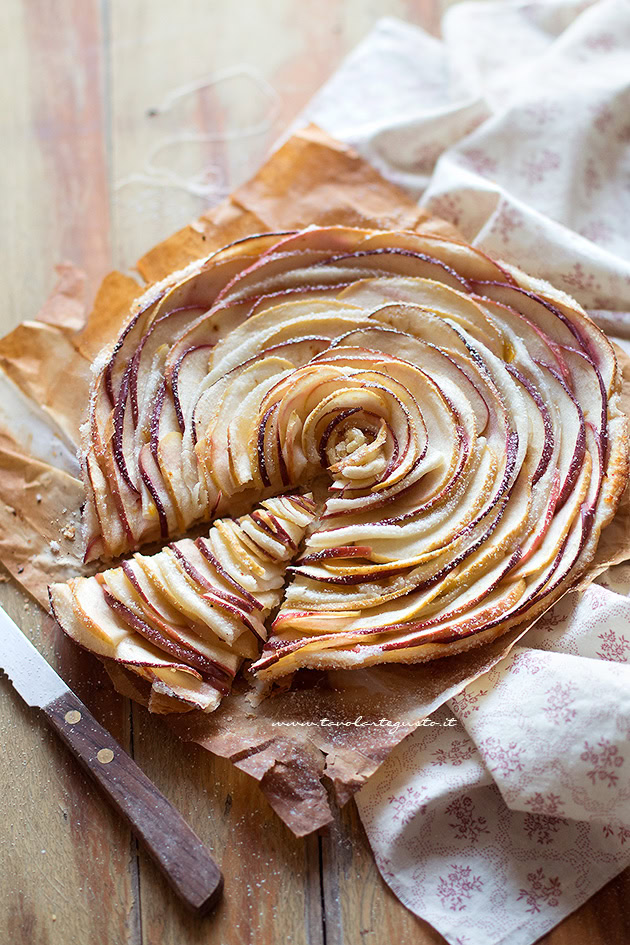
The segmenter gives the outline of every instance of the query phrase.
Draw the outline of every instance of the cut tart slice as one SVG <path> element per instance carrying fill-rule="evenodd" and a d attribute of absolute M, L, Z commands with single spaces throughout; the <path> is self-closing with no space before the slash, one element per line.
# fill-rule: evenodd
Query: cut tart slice
<path fill-rule="evenodd" d="M 286 566 L 296 554 L 316 510 L 310 495 L 288 495 L 267 499 L 253 512 L 236 520 L 216 521 L 206 537 L 176 541 L 152 556 L 137 554 L 119 566 L 91 576 L 49 586 L 50 605 L 59 626 L 76 642 L 105 660 L 114 662 L 151 683 L 150 709 L 157 711 L 214 710 L 226 694 L 244 657 L 254 658 L 266 636 L 265 619 L 281 600 Z"/>

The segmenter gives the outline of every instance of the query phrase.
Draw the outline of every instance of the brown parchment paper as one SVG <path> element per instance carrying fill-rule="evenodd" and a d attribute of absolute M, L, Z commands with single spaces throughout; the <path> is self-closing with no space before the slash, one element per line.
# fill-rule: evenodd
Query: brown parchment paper
<path fill-rule="evenodd" d="M 68 263 L 58 267 L 59 284 L 35 321 L 25 322 L 0 341 L 0 559 L 15 579 L 47 609 L 47 584 L 86 572 L 80 557 L 80 511 L 83 495 L 76 450 L 87 401 L 92 361 L 103 347 L 114 341 L 131 303 L 152 282 L 234 240 L 253 233 L 294 228 L 316 223 L 404 229 L 458 237 L 452 225 L 424 213 L 407 195 L 388 182 L 352 150 L 312 126 L 294 135 L 268 160 L 255 177 L 218 206 L 149 251 L 137 264 L 139 279 L 114 271 L 104 279 L 89 315 L 82 304 L 83 276 Z M 241 678 L 214 714 L 193 712 L 167 718 L 167 723 L 183 740 L 196 742 L 255 777 L 274 809 L 296 834 L 303 835 L 332 820 L 328 789 L 342 805 L 381 764 L 393 748 L 442 704 L 505 656 L 526 629 L 516 628 L 491 644 L 424 665 L 375 667 L 365 670 L 297 673 L 289 688 L 281 689 L 256 704 L 247 680 Z M 630 498 L 627 494 L 613 523 L 604 531 L 588 581 L 612 564 L 630 558 Z M 148 695 L 141 679 L 112 664 L 106 664 L 115 687 L 146 705 Z M 630 358 L 617 349 L 624 372 L 624 410 L 630 414 Z"/>

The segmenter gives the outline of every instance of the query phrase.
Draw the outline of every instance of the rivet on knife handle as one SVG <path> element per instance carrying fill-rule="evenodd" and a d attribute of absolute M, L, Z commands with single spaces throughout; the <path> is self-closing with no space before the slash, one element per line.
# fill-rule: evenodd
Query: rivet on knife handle
<path fill-rule="evenodd" d="M 72 692 L 66 692 L 42 709 L 49 721 L 78 759 L 107 794 L 115 807 L 126 820 L 145 848 L 165 874 L 178 894 L 190 908 L 200 915 L 207 913 L 220 897 L 223 885 L 221 872 L 201 841 L 178 812 L 112 737 L 95 719 L 79 699 Z"/>

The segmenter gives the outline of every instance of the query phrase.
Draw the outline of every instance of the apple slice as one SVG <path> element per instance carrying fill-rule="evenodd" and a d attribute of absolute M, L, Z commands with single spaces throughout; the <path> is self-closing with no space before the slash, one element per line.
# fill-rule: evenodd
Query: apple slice
<path fill-rule="evenodd" d="M 77 606 L 70 585 L 54 585 L 49 591 L 53 615 L 64 631 L 81 646 L 116 664 L 122 665 L 125 669 L 150 681 L 158 680 L 164 686 L 167 679 L 169 690 L 180 705 L 184 703 L 187 708 L 198 708 L 204 711 L 213 711 L 220 702 L 221 692 L 213 686 L 200 680 L 185 666 L 164 660 L 153 650 L 143 645 L 131 645 L 126 636 L 116 650 L 102 641 L 95 644 L 95 638 L 86 630 L 85 613 Z"/>
<path fill-rule="evenodd" d="M 106 600 L 128 626 L 166 652 L 181 659 L 197 669 L 204 678 L 227 691 L 239 661 L 229 649 L 206 642 L 197 634 L 191 632 L 191 625 L 182 625 L 181 615 L 177 614 L 176 622 L 167 623 L 161 616 L 158 608 L 152 605 L 151 601 L 155 596 L 152 586 L 147 589 L 138 579 L 135 572 L 117 568 L 105 572 L 99 576 L 100 582 L 106 589 Z"/>

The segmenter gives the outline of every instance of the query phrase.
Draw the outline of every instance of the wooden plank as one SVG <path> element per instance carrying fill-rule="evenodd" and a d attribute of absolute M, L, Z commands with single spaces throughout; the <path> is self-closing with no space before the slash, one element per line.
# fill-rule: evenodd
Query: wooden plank
<path fill-rule="evenodd" d="M 3 334 L 19 321 L 35 314 L 55 280 L 53 265 L 66 257 L 85 267 L 93 289 L 109 266 L 108 185 L 103 128 L 102 52 L 100 10 L 96 0 L 60 0 L 54 4 L 6 0 L 0 7 L 0 33 L 2 40 L 0 95 L 0 130 L 4 146 L 6 195 L 0 239 L 4 304 L 0 313 L 0 330 Z M 0 927 L 11 944 L 41 942 L 136 943 L 140 938 L 134 892 L 136 866 L 130 834 L 35 711 L 27 708 L 3 678 L 0 722 L 3 756 L 0 778 L 1 817 L 0 866 L 3 887 L 0 899 Z M 53 664 L 60 668 L 98 718 L 125 745 L 129 740 L 129 705 L 112 690 L 95 660 L 65 642 L 40 609 L 12 585 L 2 582 L 0 601 Z"/>
<path fill-rule="evenodd" d="M 8 199 L 3 203 L 3 225 L 0 231 L 0 251 L 3 261 L 2 283 L 3 289 L 2 332 L 36 313 L 55 282 L 54 264 L 68 258 L 88 273 L 88 291 L 93 292 L 110 265 L 109 234 L 109 189 L 103 123 L 102 42 L 99 0 L 61 0 L 52 4 L 29 0 L 4 0 L 0 7 L 2 45 L 0 95 L 0 123 Z"/>
<path fill-rule="evenodd" d="M 323 945 L 317 837 L 299 840 L 282 824 L 263 798 L 256 782 L 223 759 L 218 758 L 196 745 L 181 743 L 163 723 L 140 707 L 133 707 L 134 757 L 143 770 L 178 808 L 200 838 L 204 841 L 223 871 L 225 884 L 223 899 L 212 916 L 202 921 L 191 917 L 177 900 L 159 872 L 146 858 L 140 861 L 140 880 L 143 942 L 165 945 L 214 941 L 227 945 L 248 945 L 253 942 L 275 942 L 281 937 L 292 945 Z"/>
<path fill-rule="evenodd" d="M 354 801 L 350 801 L 343 809 L 336 811 L 335 821 L 322 834 L 322 869 L 324 896 L 326 907 L 326 945 L 380 945 L 384 942 L 394 942 L 398 945 L 442 945 L 446 940 L 427 923 L 417 918 L 399 902 L 379 874 Z"/>
<path fill-rule="evenodd" d="M 0 770 L 0 875 L 3 884 L 0 899 L 0 925 L 12 945 L 31 945 L 35 942 L 58 945 L 70 942 L 90 942 L 117 945 L 138 943 L 138 915 L 134 908 L 134 874 L 136 869 L 130 834 L 37 711 L 26 706 L 5 678 L 1 679 L 0 730 L 3 755 Z M 6 582 L 0 589 L 0 602 L 49 660 L 58 667 L 101 723 L 124 745 L 128 739 L 128 703 L 112 691 L 96 660 L 61 638 L 49 617 L 12 585 Z"/>
<path fill-rule="evenodd" d="M 404 3 L 389 2 L 366 14 L 359 3 L 350 4 L 350 12 L 336 0 L 328 0 L 315 18 L 310 4 L 263 4 L 250 0 L 239 4 L 238 19 L 229 5 L 189 4 L 184 18 L 178 6 L 162 2 L 149 5 L 111 0 L 108 31 L 110 71 L 113 78 L 111 113 L 112 118 L 113 248 L 115 265 L 125 267 L 151 245 L 204 209 L 207 201 L 190 193 L 191 178 L 205 167 L 210 180 L 214 168 L 219 197 L 253 173 L 274 140 L 340 61 L 381 14 L 404 12 Z M 185 748 L 170 739 L 166 756 L 162 748 L 166 735 L 158 721 L 135 712 L 135 759 L 157 782 L 161 790 L 182 809 L 202 838 L 207 838 L 225 873 L 225 902 L 216 915 L 213 933 L 224 943 L 245 941 L 280 929 L 288 941 L 321 941 L 322 933 L 318 841 L 296 841 L 269 810 L 257 789 L 244 775 L 195 748 Z M 152 866 L 142 862 L 140 876 L 143 932 L 151 939 L 176 942 L 197 936 L 196 926 L 176 904 Z M 243 853 L 264 830 L 274 839 L 273 848 L 265 841 L 263 860 L 249 860 L 244 870 Z M 204 785 L 215 801 L 208 809 L 221 811 L 227 797 L 231 796 L 231 815 L 208 819 Z M 214 133 L 216 140 L 193 142 L 186 137 Z M 278 98 L 268 91 L 267 81 L 278 90 Z M 244 814 L 231 828 L 236 810 Z M 186 760 L 194 754 L 194 769 Z"/>
<path fill-rule="evenodd" d="M 112 0 L 109 26 L 112 87 L 113 240 L 115 263 L 125 267 L 152 245 L 202 211 L 209 203 L 180 185 L 170 185 L 166 170 L 161 179 L 150 167 L 162 166 L 182 180 L 189 180 L 202 169 L 217 167 L 217 181 L 223 189 L 216 198 L 232 186 L 235 172 L 247 176 L 262 159 L 271 127 L 273 99 L 263 93 L 258 73 L 229 75 L 235 63 L 253 62 L 253 34 L 242 32 L 240 38 L 252 40 L 252 49 L 238 49 L 239 32 L 233 10 L 221 5 L 194 4 L 184 19 L 177 4 L 133 4 Z M 215 759 L 200 748 L 180 744 L 159 721 L 140 709 L 134 711 L 134 755 L 139 764 L 181 811 L 221 864 L 225 879 L 224 899 L 213 917 L 201 923 L 191 918 L 174 898 L 161 877 L 147 860 L 140 860 L 140 893 L 143 941 L 173 943 L 202 941 L 209 935 L 226 945 L 257 940 L 272 941 L 278 927 L 294 945 L 322 943 L 322 917 L 317 840 L 299 841 L 276 819 L 253 781 L 221 759 Z M 221 136 L 259 124 L 262 133 L 228 143 Z M 185 88 L 199 79 L 226 74 L 218 84 L 186 93 Z M 185 136 L 204 133 L 219 129 L 217 141 L 188 142 Z M 239 9 L 239 22 L 247 21 L 248 11 Z"/>

